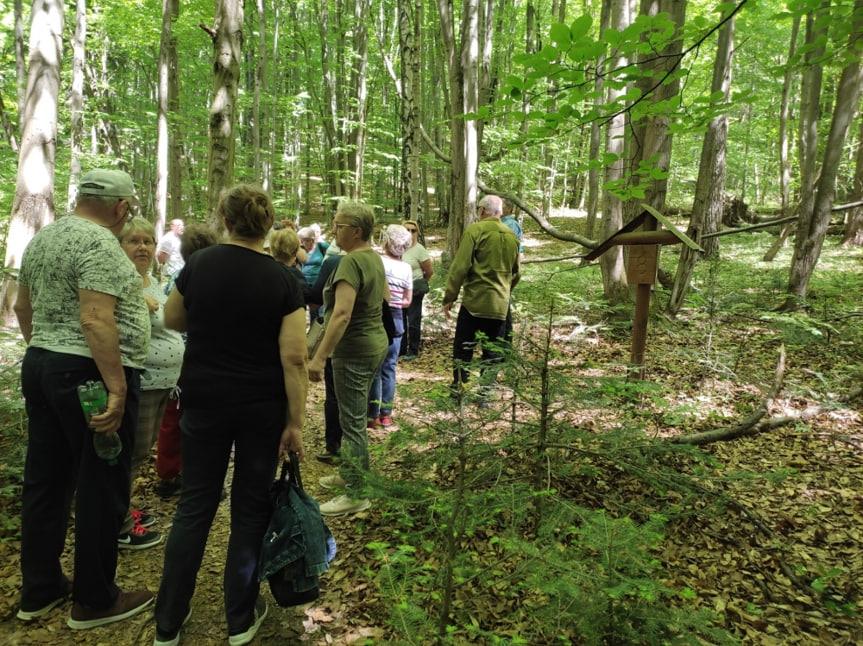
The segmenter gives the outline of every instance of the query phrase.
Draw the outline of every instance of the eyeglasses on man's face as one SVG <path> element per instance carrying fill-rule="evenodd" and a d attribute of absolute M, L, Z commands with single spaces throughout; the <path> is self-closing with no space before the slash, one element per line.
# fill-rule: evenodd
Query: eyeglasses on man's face
<path fill-rule="evenodd" d="M 334 222 L 333 225 L 334 230 L 338 231 L 340 228 L 349 227 L 356 228 L 356 225 L 354 225 L 347 223 L 340 223 Z"/>

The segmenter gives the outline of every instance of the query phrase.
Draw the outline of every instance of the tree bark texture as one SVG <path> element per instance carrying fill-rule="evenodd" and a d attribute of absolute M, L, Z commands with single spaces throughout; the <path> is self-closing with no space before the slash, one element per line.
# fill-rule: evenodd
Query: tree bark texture
<path fill-rule="evenodd" d="M 85 51 L 85 46 L 87 34 L 87 17 L 85 0 L 77 0 L 75 15 L 75 30 L 72 41 L 73 57 L 73 63 L 72 76 L 68 102 L 70 122 L 69 135 L 70 159 L 70 168 L 67 197 L 67 211 L 72 212 L 77 196 L 77 183 L 82 173 L 81 160 L 82 153 L 83 129 Z"/>
<path fill-rule="evenodd" d="M 645 198 L 628 201 L 625 214 L 627 221 L 641 213 L 641 203 L 645 202 L 660 212 L 664 210 L 668 186 L 667 174 L 670 166 L 672 138 L 669 129 L 672 117 L 666 109 L 643 119 L 633 125 L 634 140 L 629 148 L 632 152 L 631 168 L 636 169 L 643 163 L 649 163 L 652 168 L 658 169 L 665 173 L 664 177 L 648 179 L 645 186 Z M 639 68 L 643 72 L 649 70 L 653 73 L 638 80 L 638 84 L 642 91 L 642 96 L 649 95 L 648 101 L 653 105 L 669 101 L 679 93 L 680 81 L 672 76 L 672 80 L 661 81 L 677 67 L 682 57 L 682 28 L 684 24 L 687 0 L 641 0 L 641 15 L 650 16 L 667 13 L 669 18 L 676 26 L 676 35 L 657 55 L 653 52 L 640 56 Z"/>
<path fill-rule="evenodd" d="M 849 211 L 846 218 L 842 242 L 842 246 L 863 246 L 863 206 L 857 206 Z M 863 120 L 861 120 L 857 146 L 855 172 L 851 199 L 853 203 L 863 201 Z"/>
<path fill-rule="evenodd" d="M 614 246 L 600 257 L 600 265 L 605 297 L 613 304 L 629 301 L 622 246 Z M 625 115 L 619 112 L 609 120 L 606 127 L 606 155 L 616 155 L 616 159 L 605 167 L 605 184 L 622 181 L 625 177 Z M 603 191 L 603 199 L 600 238 L 605 240 L 623 226 L 623 201 L 606 187 Z M 627 0 L 605 0 L 610 4 L 610 27 L 621 32 L 630 24 L 629 4 Z M 614 104 L 623 94 L 623 90 L 609 84 L 606 90 L 606 105 Z M 609 59 L 609 70 L 625 68 L 629 62 L 623 56 Z"/>
<path fill-rule="evenodd" d="M 726 143 L 728 127 L 727 114 L 716 115 L 709 125 L 703 141 L 693 207 L 687 234 L 690 238 L 700 245 L 707 244 L 702 241 L 702 234 L 715 232 L 704 228 L 704 222 L 718 222 L 721 218 L 726 170 Z M 719 31 L 711 92 L 723 92 L 720 103 L 727 104 L 731 88 L 732 62 L 735 20 L 733 15 Z M 668 314 L 676 315 L 682 306 L 699 253 L 682 244 L 677 271 L 667 308 Z"/>
<path fill-rule="evenodd" d="M 22 254 L 33 235 L 55 218 L 54 185 L 59 91 L 62 54 L 62 37 L 64 22 L 64 3 L 60 0 L 35 0 L 32 7 L 29 49 L 29 71 L 23 111 L 21 115 L 22 136 L 15 191 L 6 243 L 5 268 L 20 269 Z M 17 290 L 13 275 L 6 273 L 2 289 L 2 314 L 7 323 L 11 322 L 11 307 Z"/>
<path fill-rule="evenodd" d="M 802 210 L 799 221 L 789 281 L 790 300 L 798 302 L 805 299 L 809 281 L 817 263 L 830 221 L 831 211 L 835 196 L 835 184 L 847 133 L 857 107 L 863 85 L 863 64 L 856 56 L 843 69 L 838 86 L 832 119 L 826 143 L 813 206 L 810 216 L 805 219 Z M 853 49 L 857 40 L 863 37 L 863 0 L 856 0 L 855 5 L 856 18 L 849 39 L 849 47 Z M 789 307 L 797 303 L 788 303 Z"/>
<path fill-rule="evenodd" d="M 170 173 L 170 133 L 168 125 L 170 60 L 170 46 L 172 35 L 172 0 L 162 0 L 162 16 L 157 83 L 157 133 L 155 199 L 155 220 L 154 225 L 158 240 L 165 229 L 167 214 L 168 185 Z"/>
<path fill-rule="evenodd" d="M 244 11 L 241 0 L 217 0 L 214 26 L 209 32 L 213 42 L 213 93 L 209 123 L 210 145 L 208 167 L 208 211 L 210 221 L 217 230 L 222 230 L 224 225 L 215 218 L 215 211 L 222 190 L 230 186 L 234 180 L 235 139 L 240 62 L 242 48 Z"/>
<path fill-rule="evenodd" d="M 353 53 L 351 65 L 350 97 L 348 99 L 350 127 L 347 138 L 347 167 L 349 174 L 348 195 L 355 199 L 360 199 L 362 195 L 364 156 L 366 141 L 368 42 L 368 31 L 366 25 L 366 16 L 369 11 L 369 0 L 354 0 L 353 41 Z"/>
<path fill-rule="evenodd" d="M 421 140 L 419 129 L 419 38 L 418 9 L 412 0 L 398 0 L 398 24 L 401 59 L 400 79 L 401 99 L 402 157 L 401 177 L 402 191 L 401 212 L 404 218 L 418 220 L 419 198 L 419 159 Z"/>

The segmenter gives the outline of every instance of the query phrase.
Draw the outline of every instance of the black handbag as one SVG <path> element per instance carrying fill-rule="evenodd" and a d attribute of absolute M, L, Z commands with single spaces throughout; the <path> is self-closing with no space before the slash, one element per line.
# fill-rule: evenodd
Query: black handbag
<path fill-rule="evenodd" d="M 297 455 L 291 451 L 288 460 L 283 462 L 280 477 L 271 486 L 271 497 L 273 504 L 271 519 L 264 538 L 259 561 L 259 581 L 267 580 L 277 604 L 282 607 L 297 606 L 314 600 L 320 595 L 319 576 L 327 571 L 336 553 L 336 544 L 331 532 L 324 522 L 317 502 L 303 490 Z"/>
<path fill-rule="evenodd" d="M 392 344 L 393 340 L 397 337 L 395 324 L 392 312 L 388 302 L 385 299 L 382 304 L 382 321 L 388 340 L 388 345 Z"/>

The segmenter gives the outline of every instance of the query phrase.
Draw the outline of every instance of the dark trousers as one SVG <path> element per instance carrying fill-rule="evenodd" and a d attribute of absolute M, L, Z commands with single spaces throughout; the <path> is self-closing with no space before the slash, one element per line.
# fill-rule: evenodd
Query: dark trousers
<path fill-rule="evenodd" d="M 324 413 L 325 419 L 325 443 L 326 451 L 332 455 L 338 455 L 340 451 L 342 439 L 342 431 L 339 416 L 339 407 L 334 384 L 333 375 L 332 360 L 327 358 L 324 371 L 325 391 Z"/>
<path fill-rule="evenodd" d="M 127 393 L 123 418 L 118 432 L 124 448 L 113 465 L 99 458 L 93 449 L 92 432 L 87 426 L 77 395 L 77 386 L 89 380 L 102 380 L 94 361 L 89 358 L 53 352 L 33 347 L 27 349 L 23 362 L 21 380 L 28 418 L 28 441 L 22 500 L 21 568 L 22 572 L 22 609 L 36 609 L 62 596 L 67 580 L 60 566 L 73 495 L 75 499 L 74 601 L 96 609 L 107 609 L 116 602 L 119 590 L 114 582 L 118 550 L 117 537 L 130 501 L 130 467 L 138 410 L 140 381 L 138 370 L 126 369 Z"/>
<path fill-rule="evenodd" d="M 225 609 L 229 634 L 240 633 L 247 629 L 253 618 L 254 605 L 259 593 L 258 558 L 271 513 L 269 491 L 277 469 L 279 443 L 286 419 L 285 401 L 252 403 L 232 408 L 185 408 L 180 423 L 183 472 L 183 488 L 165 549 L 163 572 L 155 609 L 155 617 L 158 628 L 168 633 L 179 629 L 188 612 L 211 526 L 219 504 L 225 477 L 233 448 L 234 474 L 231 489 L 231 507 L 230 533 L 223 579 Z"/>
<path fill-rule="evenodd" d="M 425 293 L 421 293 L 413 292 L 411 304 L 407 308 L 403 310 L 404 322 L 404 334 L 400 340 L 400 355 L 418 355 L 421 344 L 421 329 L 423 309 L 423 301 Z"/>
<path fill-rule="evenodd" d="M 395 336 L 387 349 L 383 363 L 373 379 L 369 395 L 369 401 L 367 415 L 370 420 L 375 419 L 382 415 L 391 416 L 396 388 L 396 381 L 397 363 L 401 341 L 404 334 L 404 321 L 402 315 L 404 310 L 400 308 L 391 308 L 395 327 Z"/>
<path fill-rule="evenodd" d="M 505 342 L 505 320 L 484 318 L 474 316 L 462 305 L 459 309 L 453 346 L 453 385 L 467 382 L 469 378 L 468 366 L 473 360 L 474 351 L 479 342 L 477 336 L 481 334 L 485 337 L 481 347 L 482 353 L 482 373 L 490 367 L 501 363 L 504 359 L 502 347 Z"/>

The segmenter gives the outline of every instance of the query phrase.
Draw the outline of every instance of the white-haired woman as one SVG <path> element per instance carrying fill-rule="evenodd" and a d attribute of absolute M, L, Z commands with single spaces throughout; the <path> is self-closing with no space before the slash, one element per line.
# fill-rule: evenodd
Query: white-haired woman
<path fill-rule="evenodd" d="M 368 415 L 368 428 L 387 427 L 392 424 L 392 411 L 396 385 L 396 367 L 404 328 L 403 309 L 408 308 L 412 299 L 412 270 L 410 265 L 401 259 L 404 253 L 412 244 L 412 235 L 404 226 L 393 224 L 384 229 L 382 242 L 384 267 L 390 292 L 389 304 L 395 325 L 396 335 L 388 348 L 382 365 L 374 378 L 369 396 Z"/>
<path fill-rule="evenodd" d="M 320 269 L 329 246 L 326 242 L 320 240 L 320 228 L 316 225 L 312 225 L 300 229 L 297 233 L 304 251 L 307 253 L 307 257 L 302 267 L 302 271 L 309 285 L 313 285 L 317 279 Z"/>

